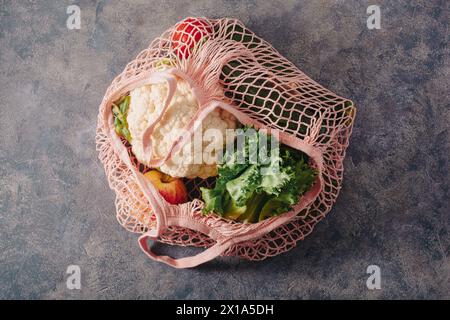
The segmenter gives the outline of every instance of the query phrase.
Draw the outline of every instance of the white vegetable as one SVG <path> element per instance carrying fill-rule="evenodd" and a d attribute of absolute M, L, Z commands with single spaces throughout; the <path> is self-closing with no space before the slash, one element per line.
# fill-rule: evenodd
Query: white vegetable
<path fill-rule="evenodd" d="M 152 134 L 152 150 L 154 158 L 161 158 L 167 155 L 171 146 L 180 133 L 180 129 L 185 128 L 194 116 L 198 109 L 198 104 L 187 82 L 178 79 L 176 91 L 167 110 L 156 126 Z M 141 162 L 148 165 L 144 159 L 142 147 L 142 136 L 149 123 L 152 123 L 157 116 L 157 110 L 162 107 L 168 91 L 167 83 L 148 85 L 130 91 L 131 100 L 127 118 L 130 132 L 132 137 L 132 150 L 137 159 Z M 199 164 L 193 164 L 194 150 L 190 153 L 186 151 L 193 149 L 193 143 L 190 142 L 181 150 L 158 169 L 173 177 L 184 177 L 191 178 L 198 177 L 205 178 L 217 175 L 217 171 L 215 150 L 208 150 L 207 146 L 212 142 L 203 140 L 203 162 Z M 202 127 L 203 132 L 210 128 L 218 129 L 221 133 L 225 140 L 225 130 L 236 128 L 235 118 L 230 114 L 222 110 L 216 109 L 203 120 Z M 208 164 L 204 163 L 206 159 L 214 159 Z M 233 137 L 228 137 L 229 141 L 223 143 L 232 141 Z"/>

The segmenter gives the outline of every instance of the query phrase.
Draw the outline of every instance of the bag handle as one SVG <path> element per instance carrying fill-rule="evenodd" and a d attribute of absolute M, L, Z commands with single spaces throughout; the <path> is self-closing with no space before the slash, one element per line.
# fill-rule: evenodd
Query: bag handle
<path fill-rule="evenodd" d="M 158 255 L 152 251 L 151 247 L 148 244 L 148 238 L 156 241 L 158 239 L 155 236 L 154 230 L 150 230 L 152 231 L 146 233 L 139 237 L 138 241 L 141 249 L 147 256 L 153 260 L 157 261 L 162 262 L 172 267 L 177 268 L 192 268 L 209 261 L 214 259 L 219 256 L 224 252 L 231 246 L 232 242 L 230 241 L 221 242 L 217 242 L 212 246 L 200 253 L 192 256 L 180 258 L 175 258 L 165 255 Z"/>
<path fill-rule="evenodd" d="M 173 205 L 163 202 L 158 215 L 157 220 L 158 220 L 156 229 L 151 229 L 139 237 L 138 242 L 141 249 L 148 257 L 156 261 L 162 262 L 176 268 L 191 268 L 212 260 L 224 253 L 234 242 L 230 237 L 226 237 L 213 227 L 214 221 L 207 222 L 210 218 L 203 219 L 199 221 L 192 216 L 198 208 L 198 201 L 194 201 L 178 205 Z M 202 252 L 196 255 L 177 259 L 169 256 L 160 256 L 154 252 L 148 242 L 148 238 L 157 242 L 163 233 L 169 226 L 176 226 L 189 229 L 206 235 L 217 242 Z M 153 185 L 143 185 L 144 189 L 153 189 Z"/>

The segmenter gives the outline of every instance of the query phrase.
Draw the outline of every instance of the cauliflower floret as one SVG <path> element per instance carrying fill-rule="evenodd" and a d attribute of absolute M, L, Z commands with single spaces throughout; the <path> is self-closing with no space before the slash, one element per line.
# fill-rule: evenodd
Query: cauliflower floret
<path fill-rule="evenodd" d="M 153 158 L 164 158 L 168 153 L 173 143 L 180 134 L 180 130 L 185 128 L 198 110 L 198 103 L 186 81 L 178 79 L 176 91 L 165 113 L 155 127 L 151 137 Z M 142 147 L 142 136 L 149 123 L 153 122 L 158 114 L 157 110 L 162 108 L 168 92 L 168 84 L 162 83 L 139 87 L 130 92 L 130 104 L 127 119 L 132 139 L 132 150 L 137 159 L 141 162 L 148 165 Z M 217 175 L 217 161 L 216 148 L 207 147 L 213 142 L 207 140 L 206 135 L 202 142 L 202 155 L 195 155 L 195 144 L 192 139 L 180 150 L 164 163 L 159 170 L 173 177 L 184 177 L 191 178 L 198 177 L 205 178 Z M 226 135 L 226 129 L 235 129 L 236 121 L 234 117 L 224 110 L 216 109 L 203 120 L 202 125 L 193 136 L 201 137 L 209 128 L 218 130 L 212 139 L 217 138 L 217 134 L 220 132 L 225 141 L 215 140 L 215 146 L 221 143 L 228 143 L 234 140 L 234 135 Z"/>

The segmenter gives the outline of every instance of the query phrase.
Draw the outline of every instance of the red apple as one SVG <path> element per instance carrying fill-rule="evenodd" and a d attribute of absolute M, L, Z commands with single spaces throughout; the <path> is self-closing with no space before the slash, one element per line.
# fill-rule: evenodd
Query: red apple
<path fill-rule="evenodd" d="M 174 178 L 157 170 L 152 170 L 144 174 L 144 175 L 155 187 L 167 202 L 171 204 L 178 204 L 182 203 L 187 202 L 188 198 L 187 190 L 181 178 Z"/>

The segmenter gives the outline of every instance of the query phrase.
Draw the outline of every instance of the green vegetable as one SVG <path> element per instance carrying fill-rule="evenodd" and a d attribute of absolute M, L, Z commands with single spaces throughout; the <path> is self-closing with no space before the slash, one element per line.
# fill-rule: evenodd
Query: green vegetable
<path fill-rule="evenodd" d="M 128 128 L 127 115 L 129 107 L 130 100 L 130 96 L 125 96 L 116 103 L 113 103 L 112 110 L 114 117 L 114 124 L 117 135 L 124 137 L 131 144 L 131 135 Z"/>
<path fill-rule="evenodd" d="M 205 203 L 204 213 L 216 212 L 225 218 L 250 223 L 257 222 L 288 211 L 299 201 L 299 197 L 309 190 L 316 178 L 316 170 L 310 167 L 307 163 L 308 158 L 305 154 L 298 150 L 282 145 L 271 151 L 270 146 L 272 137 L 268 136 L 261 132 L 252 136 L 248 130 L 254 128 L 246 127 L 243 130 L 244 138 L 244 144 L 242 148 L 235 148 L 224 155 L 224 162 L 218 166 L 218 176 L 215 187 L 211 189 L 201 187 L 202 197 Z M 251 161 L 254 150 L 269 156 L 269 161 Z M 267 143 L 260 143 L 262 138 L 267 139 Z M 243 163 L 239 162 L 239 158 L 243 160 Z M 256 144 L 259 148 L 253 148 Z"/>

